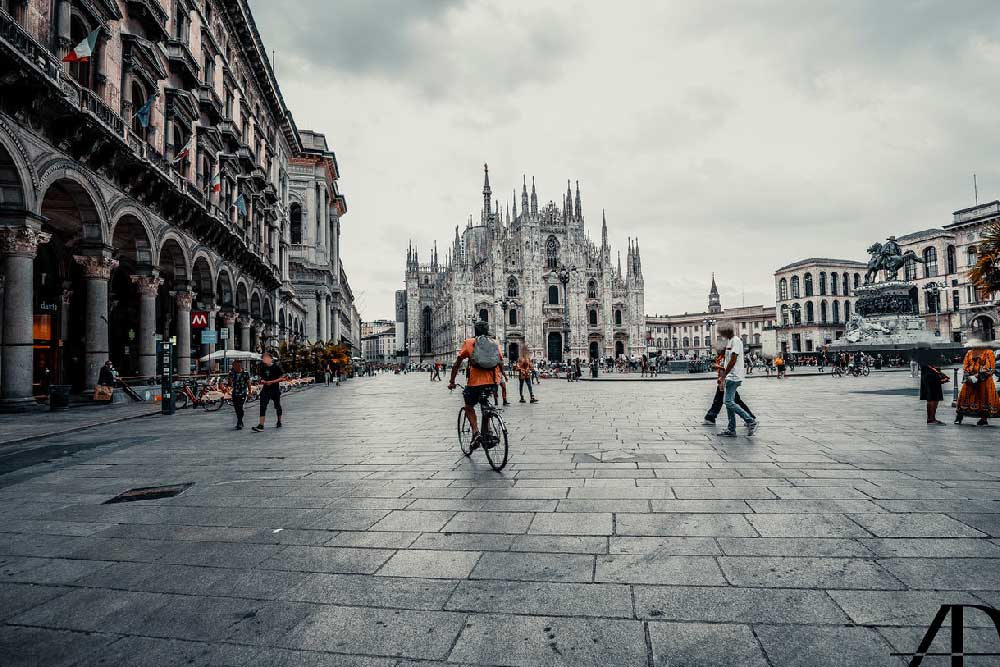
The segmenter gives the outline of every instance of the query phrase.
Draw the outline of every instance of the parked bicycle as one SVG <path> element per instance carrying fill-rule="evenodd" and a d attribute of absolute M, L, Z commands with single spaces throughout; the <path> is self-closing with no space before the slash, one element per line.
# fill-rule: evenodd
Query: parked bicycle
<path fill-rule="evenodd" d="M 487 394 L 480 402 L 481 412 L 479 439 L 477 443 L 483 450 L 489 464 L 494 471 L 499 472 L 507 465 L 509 451 L 507 427 L 500 411 L 489 399 Z M 474 449 L 472 430 L 464 407 L 459 410 L 457 426 L 460 447 L 465 457 L 470 457 Z"/>
<path fill-rule="evenodd" d="M 859 367 L 851 365 L 845 369 L 839 366 L 834 366 L 831 372 L 831 377 L 843 377 L 846 375 L 850 375 L 854 377 L 866 377 L 870 375 L 870 367 L 866 365 L 863 365 Z"/>
<path fill-rule="evenodd" d="M 224 402 L 224 395 L 214 384 L 208 383 L 204 385 L 199 389 L 196 382 L 183 383 L 174 393 L 174 404 L 176 409 L 183 409 L 189 406 L 193 408 L 203 408 L 207 411 L 215 411 L 220 410 Z"/>

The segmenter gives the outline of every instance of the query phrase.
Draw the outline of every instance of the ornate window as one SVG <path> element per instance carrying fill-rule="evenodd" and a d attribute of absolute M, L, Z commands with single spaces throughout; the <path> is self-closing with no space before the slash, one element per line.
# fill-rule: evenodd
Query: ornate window
<path fill-rule="evenodd" d="M 700 347 L 700 342 L 701 344 L 700 338 L 699 336 L 695 336 L 694 339 L 694 347 Z"/>
<path fill-rule="evenodd" d="M 548 305 L 557 305 L 560 303 L 559 298 L 559 290 L 558 286 L 552 285 L 548 287 Z"/>
<path fill-rule="evenodd" d="M 518 296 L 518 282 L 514 277 L 510 277 L 507 284 L 507 295 L 510 299 Z"/>
<path fill-rule="evenodd" d="M 482 322 L 489 322 L 489 312 L 487 308 L 483 308 L 479 310 L 479 320 Z"/>
<path fill-rule="evenodd" d="M 850 296 L 850 278 L 849 274 L 845 272 L 843 275 L 843 296 Z"/>
<path fill-rule="evenodd" d="M 973 245 L 967 249 L 967 267 L 973 267 L 976 265 L 978 256 L 977 247 Z"/>
<path fill-rule="evenodd" d="M 831 273 L 831 295 L 836 296 L 838 292 L 838 273 Z"/>
<path fill-rule="evenodd" d="M 827 292 L 827 276 L 826 272 L 821 272 L 819 275 L 819 293 L 821 296 L 825 296 Z"/>
<path fill-rule="evenodd" d="M 553 237 L 549 237 L 546 243 L 546 269 L 554 270 L 558 268 L 558 251 L 559 249 L 557 240 Z"/>
<path fill-rule="evenodd" d="M 854 289 L 858 289 L 860 286 L 861 279 L 859 273 L 854 273 L 853 276 L 853 285 Z"/>
<path fill-rule="evenodd" d="M 796 299 L 801 297 L 800 285 L 800 281 L 798 276 L 793 276 L 791 280 L 791 296 Z"/>
<path fill-rule="evenodd" d="M 825 300 L 820 303 L 820 319 L 821 323 L 827 323 L 828 319 L 828 305 Z"/>
<path fill-rule="evenodd" d="M 814 305 L 812 301 L 808 301 L 806 304 L 806 321 L 810 323 L 814 322 L 815 318 Z"/>
<path fill-rule="evenodd" d="M 840 306 L 838 301 L 832 301 L 832 320 L 834 323 L 838 323 L 840 319 Z"/>
<path fill-rule="evenodd" d="M 956 253 L 955 246 L 949 245 L 946 252 L 946 265 L 947 273 L 951 274 L 955 273 L 957 264 L 956 259 Z"/>
<path fill-rule="evenodd" d="M 623 321 L 621 309 L 615 309 L 614 316 L 616 326 L 622 326 L 622 321 Z"/>
<path fill-rule="evenodd" d="M 785 278 L 781 278 L 779 282 L 779 300 L 783 301 L 788 299 L 788 283 Z"/>
<path fill-rule="evenodd" d="M 937 257 L 936 248 L 932 246 L 927 248 L 923 251 L 924 267 L 924 278 L 936 277 L 938 274 Z"/>
<path fill-rule="evenodd" d="M 913 258 L 908 258 L 904 264 L 904 276 L 905 280 L 910 281 L 915 280 L 917 276 L 916 262 Z"/>
<path fill-rule="evenodd" d="M 518 316 L 516 308 L 510 308 L 508 315 L 508 320 L 509 326 L 518 326 Z"/>
<path fill-rule="evenodd" d="M 589 312 L 589 325 L 592 327 L 598 327 L 598 313 L 596 309 L 591 309 Z"/>
<path fill-rule="evenodd" d="M 598 298 L 597 281 L 592 279 L 588 283 L 588 290 L 587 297 L 590 299 L 594 299 Z"/>
<path fill-rule="evenodd" d="M 844 301 L 844 316 L 845 322 L 850 321 L 851 315 L 851 305 L 850 301 Z"/>
<path fill-rule="evenodd" d="M 302 244 L 302 207 L 297 203 L 293 203 L 290 208 L 290 244 Z"/>
<path fill-rule="evenodd" d="M 804 277 L 804 282 L 805 296 L 809 297 L 813 296 L 814 292 L 813 287 L 813 277 L 811 273 L 806 273 Z"/>
<path fill-rule="evenodd" d="M 690 346 L 690 339 L 686 337 L 684 338 L 683 339 L 683 347 L 685 348 L 689 348 Z"/>

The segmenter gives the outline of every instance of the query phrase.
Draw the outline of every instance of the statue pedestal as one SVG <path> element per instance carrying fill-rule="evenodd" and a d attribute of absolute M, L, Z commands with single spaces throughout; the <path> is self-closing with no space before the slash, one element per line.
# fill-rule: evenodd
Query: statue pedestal
<path fill-rule="evenodd" d="M 856 289 L 855 314 L 848 323 L 844 337 L 833 343 L 831 347 L 838 348 L 850 347 L 854 349 L 866 348 L 877 349 L 891 349 L 914 348 L 921 344 L 930 345 L 945 343 L 942 339 L 926 329 L 925 321 L 916 311 L 915 305 L 910 298 L 912 284 L 905 281 L 889 281 L 881 283 L 866 285 Z"/>

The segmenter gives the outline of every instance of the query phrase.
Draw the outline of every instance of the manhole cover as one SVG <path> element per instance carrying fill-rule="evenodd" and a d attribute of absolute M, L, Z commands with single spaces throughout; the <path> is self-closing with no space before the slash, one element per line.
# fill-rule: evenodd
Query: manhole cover
<path fill-rule="evenodd" d="M 114 504 L 118 503 L 160 499 L 177 496 L 195 483 L 184 483 L 175 485 L 130 489 L 104 502 L 103 504 Z"/>

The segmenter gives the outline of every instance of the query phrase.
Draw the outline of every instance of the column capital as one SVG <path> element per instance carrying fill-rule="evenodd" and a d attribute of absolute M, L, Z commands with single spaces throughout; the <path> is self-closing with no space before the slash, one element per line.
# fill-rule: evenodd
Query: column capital
<path fill-rule="evenodd" d="M 235 323 L 238 316 L 236 312 L 232 311 L 223 311 L 220 315 L 224 323 L 227 328 L 231 328 Z"/>
<path fill-rule="evenodd" d="M 110 280 L 112 271 L 119 265 L 118 261 L 102 255 L 87 255 L 83 256 L 77 255 L 73 258 L 83 269 L 85 278 L 89 279 L 106 280 Z"/>
<path fill-rule="evenodd" d="M 189 291 L 174 291 L 170 294 L 175 297 L 176 305 L 179 311 L 190 311 L 192 308 L 194 300 L 196 297 L 196 293 Z"/>
<path fill-rule="evenodd" d="M 38 245 L 46 243 L 50 240 L 52 234 L 46 233 L 27 225 L 19 226 L 0 226 L 0 255 L 7 256 L 14 256 L 35 257 Z"/>
<path fill-rule="evenodd" d="M 140 276 L 134 275 L 130 277 L 131 282 L 137 286 L 140 295 L 145 296 L 154 297 L 158 295 L 160 285 L 161 287 L 165 280 L 157 276 Z"/>
<path fill-rule="evenodd" d="M 257 325 L 257 321 L 253 319 L 253 318 L 246 314 L 240 314 L 238 318 L 241 327 L 247 328 L 256 327 Z"/>

